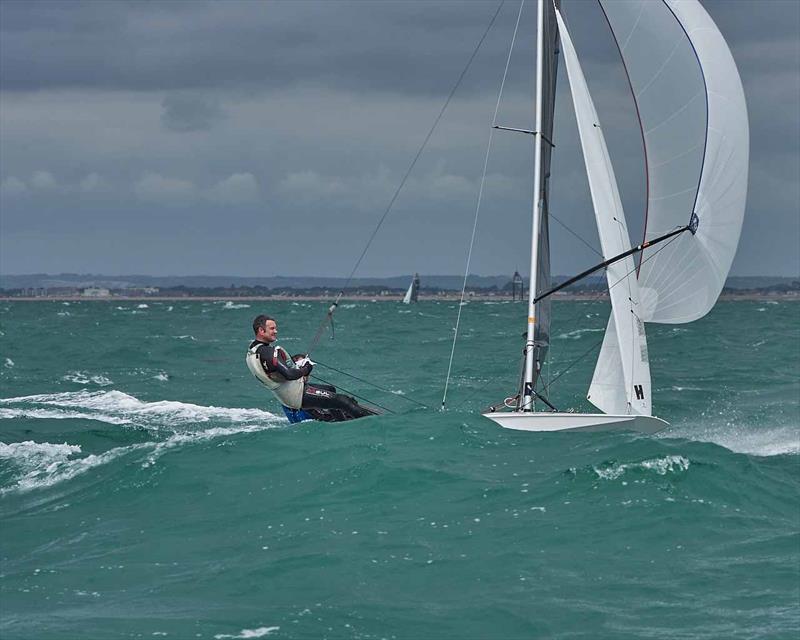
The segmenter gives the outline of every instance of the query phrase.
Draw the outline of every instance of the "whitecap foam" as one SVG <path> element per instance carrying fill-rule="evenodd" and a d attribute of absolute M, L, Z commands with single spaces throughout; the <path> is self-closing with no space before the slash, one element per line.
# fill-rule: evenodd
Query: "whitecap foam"
<path fill-rule="evenodd" d="M 578 329 L 565 333 L 559 334 L 556 339 L 570 339 L 574 340 L 579 339 L 586 333 L 592 333 L 601 332 L 605 331 L 605 328 L 586 328 L 582 329 Z"/>
<path fill-rule="evenodd" d="M 6 444 L 0 442 L 0 458 L 5 445 L 13 452 L 13 462 L 20 468 L 21 474 L 16 476 L 14 484 L 0 489 L 0 495 L 15 491 L 25 492 L 30 490 L 48 487 L 80 475 L 91 469 L 109 462 L 129 452 L 147 447 L 150 443 L 143 443 L 115 448 L 98 455 L 92 454 L 79 458 L 71 458 L 82 451 L 79 445 L 57 444 L 29 442 Z"/>
<path fill-rule="evenodd" d="M 6 357 L 5 360 L 4 366 L 7 368 L 13 368 L 15 365 L 14 361 L 10 358 Z"/>
<path fill-rule="evenodd" d="M 0 419 L 76 419 L 91 420 L 111 424 L 122 425 L 131 423 L 129 419 L 95 413 L 90 413 L 52 409 L 28 408 L 0 408 Z"/>
<path fill-rule="evenodd" d="M 220 421 L 236 424 L 247 422 L 267 422 L 274 423 L 277 417 L 268 410 L 206 406 L 167 400 L 151 402 L 146 402 L 117 390 L 101 391 L 82 390 L 75 392 L 66 392 L 51 394 L 41 394 L 0 399 L 0 405 L 11 408 L 30 410 L 39 405 L 96 412 L 87 415 L 92 419 L 100 419 L 106 422 L 117 419 L 119 424 L 130 422 L 151 428 L 175 428 L 197 423 Z M 35 406 L 8 407 L 21 404 Z"/>
<path fill-rule="evenodd" d="M 238 303 L 234 303 L 231 301 L 225 301 L 224 304 L 221 302 L 215 304 L 223 304 L 222 308 L 227 310 L 228 309 L 237 309 L 250 308 L 249 304 Z"/>
<path fill-rule="evenodd" d="M 609 480 L 613 480 L 620 477 L 630 470 L 637 470 L 654 471 L 659 475 L 665 475 L 668 473 L 678 473 L 688 470 L 691 462 L 686 458 L 679 455 L 671 455 L 632 463 L 615 463 L 607 467 L 599 468 L 595 467 L 591 468 L 600 479 Z"/>
<path fill-rule="evenodd" d="M 0 442 L 0 459 L 18 462 L 25 464 L 32 460 L 35 463 L 45 460 L 47 461 L 52 460 L 65 459 L 75 453 L 80 453 L 82 448 L 78 445 L 71 445 L 65 442 L 64 444 L 41 443 L 30 441 L 7 443 Z"/>
<path fill-rule="evenodd" d="M 137 304 L 137 309 L 146 309 L 150 307 L 146 304 L 139 304 L 138 306 Z"/>
<path fill-rule="evenodd" d="M 237 635 L 223 634 L 218 634 L 213 637 L 217 640 L 230 639 L 247 639 L 264 637 L 281 628 L 278 625 L 273 627 L 261 627 L 254 629 L 243 629 Z"/>
<path fill-rule="evenodd" d="M 61 378 L 62 380 L 84 385 L 91 384 L 95 384 L 99 386 L 109 386 L 113 384 L 113 381 L 105 376 L 101 375 L 91 375 L 90 373 L 82 371 L 71 371 Z"/>

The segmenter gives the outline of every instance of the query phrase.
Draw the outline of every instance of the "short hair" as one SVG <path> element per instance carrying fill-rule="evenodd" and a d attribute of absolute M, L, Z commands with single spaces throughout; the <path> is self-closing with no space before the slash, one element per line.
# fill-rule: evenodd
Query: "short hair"
<path fill-rule="evenodd" d="M 274 321 L 274 319 L 267 315 L 258 315 L 253 321 L 253 329 L 255 334 L 257 334 L 259 328 L 266 328 L 266 323 L 270 320 Z"/>

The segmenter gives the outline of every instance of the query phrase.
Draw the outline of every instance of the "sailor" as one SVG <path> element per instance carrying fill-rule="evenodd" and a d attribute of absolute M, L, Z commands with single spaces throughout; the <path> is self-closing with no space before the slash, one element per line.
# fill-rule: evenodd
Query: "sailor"
<path fill-rule="evenodd" d="M 275 344 L 278 332 L 276 320 L 268 316 L 259 314 L 253 321 L 255 340 L 251 343 L 246 356 L 246 362 L 251 373 L 275 395 L 281 403 L 290 422 L 298 422 L 310 419 L 333 421 L 347 420 L 376 414 L 373 410 L 360 406 L 354 399 L 339 393 L 330 385 L 309 384 L 307 378 L 314 365 L 307 356 L 291 358 L 283 348 Z"/>

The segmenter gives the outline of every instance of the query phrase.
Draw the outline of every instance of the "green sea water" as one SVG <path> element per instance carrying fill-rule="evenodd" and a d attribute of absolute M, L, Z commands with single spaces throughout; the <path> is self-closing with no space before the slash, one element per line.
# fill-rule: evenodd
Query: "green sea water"
<path fill-rule="evenodd" d="M 523 305 L 474 301 L 465 306 L 446 412 L 439 411 L 457 308 L 452 302 L 342 304 L 337 314 L 335 340 L 325 338 L 315 352 L 316 374 L 393 412 L 349 423 L 289 425 L 276 403 L 251 376 L 243 363 L 253 315 L 266 312 L 279 319 L 279 342 L 292 352 L 303 352 L 326 310 L 324 303 L 147 302 L 0 302 L 0 638 L 16 638 L 468 638 L 796 638 L 800 619 L 800 303 L 722 302 L 704 319 L 685 326 L 648 325 L 655 414 L 671 422 L 671 428 L 652 438 L 630 433 L 538 434 L 502 430 L 476 412 L 514 392 L 526 313 Z M 561 409 L 591 410 L 584 400 L 609 312 L 605 303 L 556 302 L 550 359 L 551 400 Z M 371 381 L 383 391 L 327 368 L 322 363 Z"/>

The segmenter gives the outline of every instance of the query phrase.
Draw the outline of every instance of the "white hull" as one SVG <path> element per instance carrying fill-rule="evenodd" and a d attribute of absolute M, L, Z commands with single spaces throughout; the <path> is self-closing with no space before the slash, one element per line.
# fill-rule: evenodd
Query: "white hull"
<path fill-rule="evenodd" d="M 634 431 L 646 433 L 654 433 L 662 430 L 670 426 L 667 422 L 656 417 L 637 415 L 619 415 L 571 413 L 522 412 L 490 412 L 481 414 L 504 428 L 516 430 L 540 432 L 571 431 L 604 431 L 611 430 Z"/>

